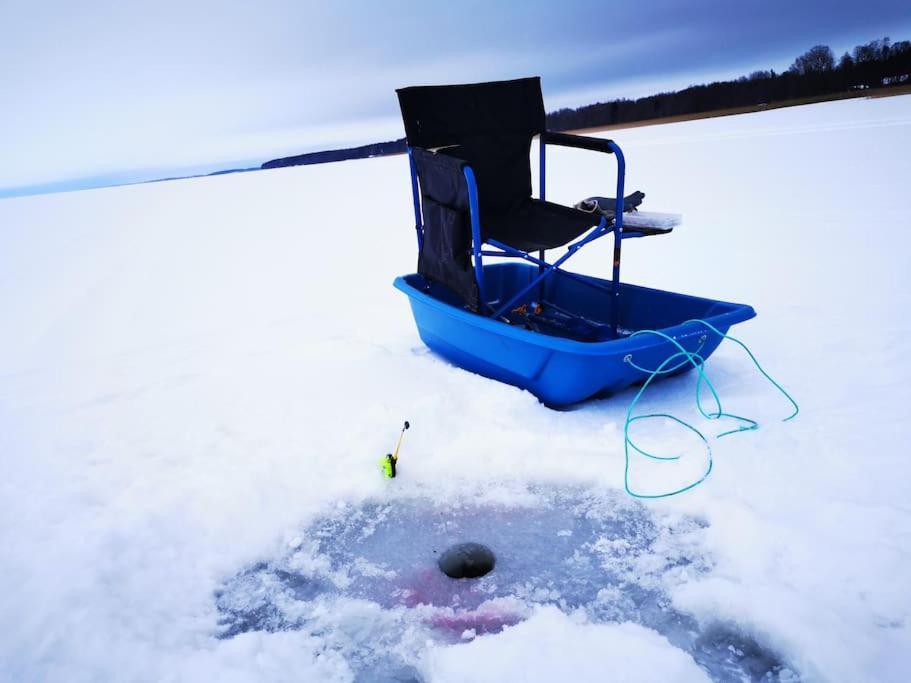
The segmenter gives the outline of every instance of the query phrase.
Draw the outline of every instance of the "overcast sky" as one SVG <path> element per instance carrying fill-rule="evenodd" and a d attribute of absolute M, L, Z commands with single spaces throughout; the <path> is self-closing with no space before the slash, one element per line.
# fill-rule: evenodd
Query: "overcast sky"
<path fill-rule="evenodd" d="M 829 44 L 837 54 L 876 37 L 911 39 L 911 6 L 907 0 L 850 2 L 797 1 L 629 0 L 473 1 L 448 2 L 259 0 L 252 2 L 200 0 L 99 1 L 0 0 L 0 189 L 94 177 L 100 183 L 230 167 L 306 151 L 402 137 L 394 89 L 405 85 L 478 81 L 541 74 L 548 110 L 622 96 L 633 97 L 765 68 L 785 69 L 797 54 L 817 43 Z"/>

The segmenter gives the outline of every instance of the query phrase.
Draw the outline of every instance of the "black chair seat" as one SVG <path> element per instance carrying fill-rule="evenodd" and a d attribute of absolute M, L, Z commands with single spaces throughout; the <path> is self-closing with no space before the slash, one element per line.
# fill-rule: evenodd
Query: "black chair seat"
<path fill-rule="evenodd" d="M 483 236 L 487 239 L 493 239 L 523 251 L 535 251 L 554 248 L 567 244 L 599 223 L 600 216 L 550 202 L 530 198 L 523 201 L 514 209 L 508 213 L 490 212 L 481 216 Z"/>

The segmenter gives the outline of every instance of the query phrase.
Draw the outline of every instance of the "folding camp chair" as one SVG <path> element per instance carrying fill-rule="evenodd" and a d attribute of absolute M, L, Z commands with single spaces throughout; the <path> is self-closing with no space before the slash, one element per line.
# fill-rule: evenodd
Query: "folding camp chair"
<path fill-rule="evenodd" d="M 451 289 L 471 311 L 502 320 L 523 298 L 557 272 L 575 279 L 581 276 L 559 269 L 579 249 L 609 233 L 615 234 L 611 288 L 611 331 L 616 337 L 624 205 L 624 157 L 619 147 L 611 140 L 548 131 L 539 77 L 506 81 L 461 85 L 409 87 L 397 90 L 406 132 L 419 254 L 418 273 Z M 572 147 L 615 155 L 617 166 L 617 182 L 613 211 L 588 212 L 546 201 L 546 145 Z M 488 299 L 485 284 L 483 258 L 492 256 L 524 259 L 538 266 L 538 275 L 504 301 Z M 532 198 L 530 158 L 531 139 L 537 135 L 540 143 L 540 185 L 538 198 Z M 566 252 L 552 263 L 545 262 L 545 250 L 566 246 Z"/>

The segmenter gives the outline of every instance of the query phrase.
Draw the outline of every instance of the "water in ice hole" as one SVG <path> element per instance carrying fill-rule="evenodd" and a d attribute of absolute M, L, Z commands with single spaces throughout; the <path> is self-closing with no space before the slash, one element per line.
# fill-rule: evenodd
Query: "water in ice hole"
<path fill-rule="evenodd" d="M 732 624 L 702 624 L 673 608 L 663 589 L 667 582 L 682 582 L 711 570 L 711 561 L 700 548 L 703 523 L 690 517 L 659 517 L 643 505 L 615 494 L 579 489 L 536 489 L 520 504 L 455 502 L 437 503 L 424 497 L 338 506 L 306 528 L 278 556 L 246 568 L 225 583 L 215 596 L 225 639 L 250 631 L 305 630 L 345 657 L 358 681 L 420 681 L 418 659 L 428 640 L 451 643 L 498 631 L 527 617 L 535 605 L 552 604 L 567 612 L 582 609 L 592 622 L 633 621 L 660 632 L 675 646 L 686 650 L 714 680 L 793 681 L 799 677 L 776 655 Z M 439 571 L 436 560 L 449 546 L 467 540 L 485 544 L 496 553 L 496 569 L 480 579 L 452 580 Z"/>

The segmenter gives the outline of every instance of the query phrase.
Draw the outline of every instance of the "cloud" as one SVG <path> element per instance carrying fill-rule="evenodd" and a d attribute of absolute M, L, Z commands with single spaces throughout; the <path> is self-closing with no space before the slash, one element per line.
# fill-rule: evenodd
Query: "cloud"
<path fill-rule="evenodd" d="M 5 2 L 0 10 L 0 90 L 5 94 L 0 113 L 1 188 L 83 176 L 208 165 L 212 168 L 241 159 L 256 160 L 339 144 L 353 144 L 400 136 L 394 89 L 403 85 L 484 80 L 542 74 L 548 107 L 585 104 L 592 99 L 640 95 L 651 86 L 681 87 L 697 80 L 784 64 L 812 43 L 868 40 L 894 28 L 895 37 L 911 23 L 894 3 L 872 0 L 864 4 L 811 2 L 720 3 L 712 0 L 602 3 L 591 0 L 436 3 L 265 0 L 255 3 L 192 2 L 118 3 L 89 0 L 85 2 Z"/>

